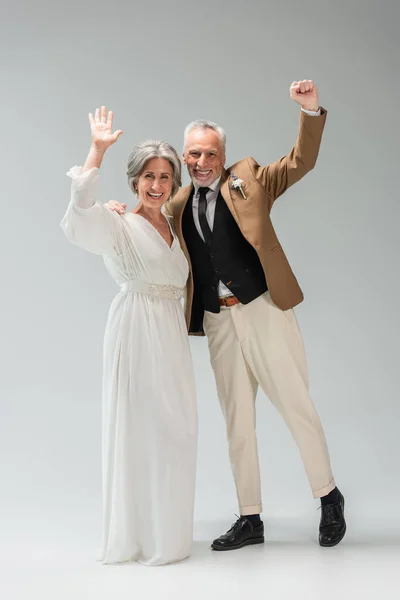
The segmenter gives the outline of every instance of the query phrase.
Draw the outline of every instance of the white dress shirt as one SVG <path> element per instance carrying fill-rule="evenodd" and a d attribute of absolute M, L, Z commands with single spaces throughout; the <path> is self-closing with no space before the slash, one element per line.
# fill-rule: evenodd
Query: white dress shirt
<path fill-rule="evenodd" d="M 218 197 L 221 177 L 220 175 L 213 183 L 208 186 L 209 190 L 206 196 L 207 205 L 206 212 L 206 217 L 211 231 L 213 231 L 214 220 L 215 216 L 216 202 Z M 198 213 L 199 201 L 199 186 L 193 181 L 194 188 L 194 192 L 192 204 L 193 217 L 196 228 L 201 238 L 205 241 L 200 225 Z M 218 288 L 218 293 L 219 297 L 233 296 L 232 292 L 224 285 L 222 281 L 219 281 Z M 301 109 L 302 111 L 311 116 L 319 116 L 321 112 L 320 108 L 317 112 Z"/>

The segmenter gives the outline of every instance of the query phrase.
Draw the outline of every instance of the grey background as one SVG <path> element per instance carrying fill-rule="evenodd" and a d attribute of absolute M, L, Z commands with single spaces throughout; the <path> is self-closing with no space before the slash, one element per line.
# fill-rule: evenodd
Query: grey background
<path fill-rule="evenodd" d="M 265 164 L 288 152 L 296 138 L 299 109 L 289 100 L 288 88 L 294 79 L 313 78 L 318 86 L 321 103 L 329 113 L 317 168 L 278 201 L 272 217 L 281 242 L 307 298 L 296 310 L 306 345 L 312 393 L 326 431 L 337 482 L 346 496 L 352 535 L 398 517 L 399 478 L 398 311 L 398 168 L 399 106 L 398 43 L 399 6 L 397 2 L 348 1 L 224 2 L 158 1 L 143 3 L 115 1 L 1 2 L 1 136 L 2 202 L 1 235 L 2 277 L 0 483 L 2 543 L 28 544 L 28 540 L 97 544 L 100 530 L 100 463 L 102 338 L 109 304 L 117 290 L 100 259 L 69 245 L 58 226 L 69 200 L 68 167 L 83 163 L 90 141 L 87 113 L 103 103 L 115 111 L 115 126 L 125 133 L 107 154 L 101 172 L 101 200 L 116 199 L 134 206 L 125 178 L 126 159 L 133 145 L 146 137 L 164 138 L 181 150 L 183 126 L 197 117 L 219 122 L 228 132 L 228 164 L 250 154 Z M 197 379 L 200 427 L 196 512 L 197 533 L 209 520 L 209 535 L 216 535 L 232 522 L 237 508 L 224 431 L 205 339 L 191 339 Z M 258 399 L 258 434 L 266 519 L 304 519 L 304 536 L 315 537 L 318 515 L 296 447 L 280 417 L 260 392 Z"/>

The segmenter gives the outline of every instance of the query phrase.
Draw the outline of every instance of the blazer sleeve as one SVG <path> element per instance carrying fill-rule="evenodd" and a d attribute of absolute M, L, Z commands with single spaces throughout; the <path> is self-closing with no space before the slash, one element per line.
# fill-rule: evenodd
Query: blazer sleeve
<path fill-rule="evenodd" d="M 266 166 L 261 166 L 253 159 L 249 158 L 248 163 L 253 175 L 263 187 L 271 200 L 271 204 L 291 186 L 298 181 L 311 170 L 315 165 L 318 155 L 326 119 L 327 111 L 321 107 L 321 116 L 311 116 L 301 111 L 300 118 L 300 123 L 298 135 L 296 142 L 289 154 L 281 158 L 277 161 Z"/>

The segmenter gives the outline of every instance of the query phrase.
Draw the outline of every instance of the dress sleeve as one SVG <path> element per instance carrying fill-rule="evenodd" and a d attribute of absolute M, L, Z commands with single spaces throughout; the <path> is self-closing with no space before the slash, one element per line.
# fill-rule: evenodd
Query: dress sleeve
<path fill-rule="evenodd" d="M 94 168 L 82 173 L 82 167 L 74 167 L 66 174 L 72 178 L 71 193 L 71 199 L 66 212 L 61 222 L 61 226 L 70 242 L 95 254 L 113 256 L 119 256 L 122 252 L 123 237 L 121 216 L 96 201 L 99 176 L 99 168 Z"/>

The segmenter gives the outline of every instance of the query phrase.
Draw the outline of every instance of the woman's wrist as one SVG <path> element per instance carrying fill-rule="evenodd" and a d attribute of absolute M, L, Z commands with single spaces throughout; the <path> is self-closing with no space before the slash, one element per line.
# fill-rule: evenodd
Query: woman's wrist
<path fill-rule="evenodd" d="M 87 171 L 93 168 L 100 168 L 106 149 L 106 148 L 100 146 L 94 143 L 92 143 L 90 147 L 88 155 L 86 160 L 83 166 L 82 171 L 83 172 Z"/>
<path fill-rule="evenodd" d="M 104 155 L 106 151 L 106 147 L 105 147 L 94 142 L 92 142 L 89 153 L 93 155 L 93 156 L 97 156 L 103 158 Z"/>

